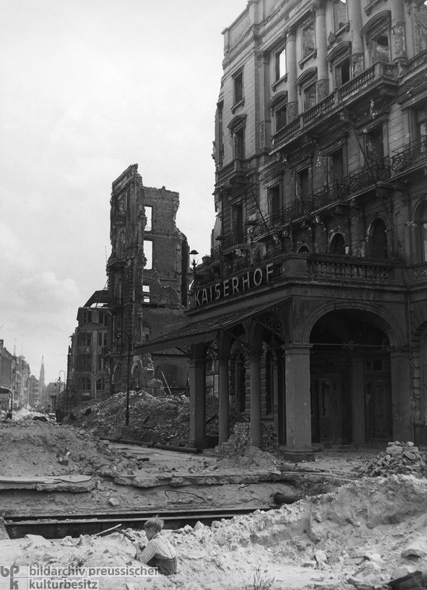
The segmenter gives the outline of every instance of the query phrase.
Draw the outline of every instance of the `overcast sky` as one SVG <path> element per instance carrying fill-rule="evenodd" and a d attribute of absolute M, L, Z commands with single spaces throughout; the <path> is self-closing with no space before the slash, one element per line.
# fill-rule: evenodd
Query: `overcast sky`
<path fill-rule="evenodd" d="M 97 290 L 106 286 L 106 258 L 110 255 L 109 226 L 111 183 L 131 164 L 138 163 L 144 184 L 180 192 L 180 207 L 176 223 L 200 255 L 208 253 L 213 223 L 214 164 L 211 156 L 214 133 L 214 113 L 220 87 L 223 52 L 223 31 L 246 8 L 247 0 L 0 0 L 0 319 L 0 337 L 10 352 L 23 355 L 38 378 L 43 354 L 47 382 L 56 380 L 66 369 L 69 338 L 75 329 L 77 309 Z"/>

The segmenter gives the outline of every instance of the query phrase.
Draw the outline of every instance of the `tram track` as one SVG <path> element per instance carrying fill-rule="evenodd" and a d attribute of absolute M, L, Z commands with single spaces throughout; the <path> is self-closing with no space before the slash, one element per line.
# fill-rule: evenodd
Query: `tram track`
<path fill-rule="evenodd" d="M 81 535 L 92 535 L 101 533 L 118 526 L 124 529 L 130 528 L 138 530 L 142 529 L 146 520 L 156 515 L 163 519 L 167 529 L 178 529 L 183 527 L 187 524 L 194 526 L 198 521 L 209 526 L 214 520 L 229 519 L 239 515 L 250 514 L 258 510 L 266 511 L 279 508 L 276 504 L 265 506 L 250 506 L 229 508 L 186 510 L 170 510 L 166 511 L 156 510 L 132 512 L 113 513 L 83 514 L 70 516 L 65 514 L 42 516 L 14 515 L 6 516 L 4 520 L 5 527 L 11 539 L 23 538 L 28 534 L 40 535 L 49 539 L 62 538 L 66 536 L 77 537 Z"/>

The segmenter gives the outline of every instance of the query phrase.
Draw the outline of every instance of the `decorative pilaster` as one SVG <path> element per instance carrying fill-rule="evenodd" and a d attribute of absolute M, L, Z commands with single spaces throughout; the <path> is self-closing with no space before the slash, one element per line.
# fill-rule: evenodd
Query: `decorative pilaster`
<path fill-rule="evenodd" d="M 287 125 L 298 117 L 298 102 L 296 82 L 297 78 L 296 44 L 296 34 L 295 29 L 288 29 L 286 40 L 286 60 L 288 76 L 288 94 L 287 117 Z"/>
<path fill-rule="evenodd" d="M 350 31 L 352 47 L 352 77 L 355 77 L 360 74 L 363 70 L 364 55 L 363 40 L 361 33 L 362 25 L 363 27 L 362 21 L 361 4 L 360 0 L 348 0 L 348 14 L 350 25 Z"/>
<path fill-rule="evenodd" d="M 329 93 L 329 83 L 327 63 L 327 44 L 326 21 L 326 9 L 324 0 L 317 0 L 314 7 L 315 9 L 315 22 L 317 58 L 318 77 L 317 86 L 317 98 L 318 102 L 327 97 Z"/>

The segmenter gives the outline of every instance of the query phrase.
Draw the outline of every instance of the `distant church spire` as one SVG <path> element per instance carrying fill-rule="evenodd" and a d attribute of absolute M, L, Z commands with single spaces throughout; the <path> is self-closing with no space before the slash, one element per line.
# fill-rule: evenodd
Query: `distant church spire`
<path fill-rule="evenodd" d="M 39 384 L 40 388 L 43 388 L 45 384 L 45 377 L 44 360 L 44 356 L 42 356 L 42 362 L 40 372 Z"/>

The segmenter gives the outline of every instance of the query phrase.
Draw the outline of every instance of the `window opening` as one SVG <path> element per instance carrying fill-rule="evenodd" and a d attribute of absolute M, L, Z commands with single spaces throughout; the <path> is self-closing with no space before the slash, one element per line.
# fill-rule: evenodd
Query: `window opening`
<path fill-rule="evenodd" d="M 385 222 L 381 219 L 379 219 L 374 222 L 370 242 L 370 255 L 373 257 L 382 259 L 387 258 L 387 236 Z"/>
<path fill-rule="evenodd" d="M 338 233 L 333 238 L 330 244 L 330 252 L 334 254 L 341 255 L 345 255 L 345 243 L 343 235 Z"/>
<path fill-rule="evenodd" d="M 236 104 L 242 101 L 243 99 L 243 73 L 241 72 L 234 77 L 234 104 Z"/>
<path fill-rule="evenodd" d="M 233 207 L 232 211 L 233 219 L 233 235 L 235 243 L 240 243 L 244 241 L 243 220 L 243 208 L 242 204 L 238 204 Z"/>
<path fill-rule="evenodd" d="M 284 105 L 280 107 L 275 111 L 275 129 L 277 133 L 280 129 L 281 129 L 286 126 L 287 114 L 287 112 L 286 105 Z"/>
<path fill-rule="evenodd" d="M 388 31 L 382 31 L 379 35 L 372 39 L 372 54 L 373 62 L 379 61 L 386 62 L 390 62 L 390 50 L 389 35 Z"/>
<path fill-rule="evenodd" d="M 304 111 L 306 111 L 315 106 L 316 102 L 316 85 L 317 84 L 313 83 L 303 89 L 304 106 L 303 104 Z"/>
<path fill-rule="evenodd" d="M 335 78 L 336 88 L 341 86 L 350 80 L 351 76 L 350 75 L 351 70 L 350 63 L 350 57 L 347 57 L 346 59 L 336 66 L 335 71 Z"/>
<path fill-rule="evenodd" d="M 297 196 L 303 200 L 306 200 L 309 196 L 310 192 L 309 179 L 309 171 L 307 167 L 306 169 L 302 170 L 298 175 Z"/>
<path fill-rule="evenodd" d="M 335 183 L 342 182 L 344 175 L 344 170 L 343 151 L 344 150 L 340 149 L 330 154 L 329 159 L 329 183 Z"/>
<path fill-rule="evenodd" d="M 107 346 L 107 332 L 98 332 L 98 345 L 99 347 L 103 347 Z"/>
<path fill-rule="evenodd" d="M 145 231 L 147 232 L 152 231 L 152 215 L 153 207 L 151 206 L 146 205 L 145 208 L 145 212 L 146 222 L 144 230 Z"/>
<path fill-rule="evenodd" d="M 145 239 L 143 244 L 144 250 L 144 254 L 146 261 L 144 268 L 148 270 L 152 269 L 153 261 L 153 245 L 152 241 L 146 240 Z"/>
<path fill-rule="evenodd" d="M 150 285 L 144 284 L 143 287 L 143 303 L 150 303 Z"/>
<path fill-rule="evenodd" d="M 270 214 L 273 221 L 279 221 L 281 213 L 281 204 L 280 185 L 277 185 L 269 189 L 269 200 Z"/>
<path fill-rule="evenodd" d="M 278 80 L 286 74 L 286 55 L 285 48 L 283 48 L 283 49 L 275 54 L 275 77 L 276 81 Z"/>
<path fill-rule="evenodd" d="M 366 134 L 366 140 L 365 144 L 366 148 L 366 158 L 368 162 L 374 162 L 378 160 L 382 160 L 384 156 L 383 133 L 382 126 L 373 129 Z"/>
<path fill-rule="evenodd" d="M 237 158 L 244 159 L 245 155 L 245 146 L 244 133 L 244 129 L 240 129 L 234 132 L 234 140 L 235 158 Z"/>

